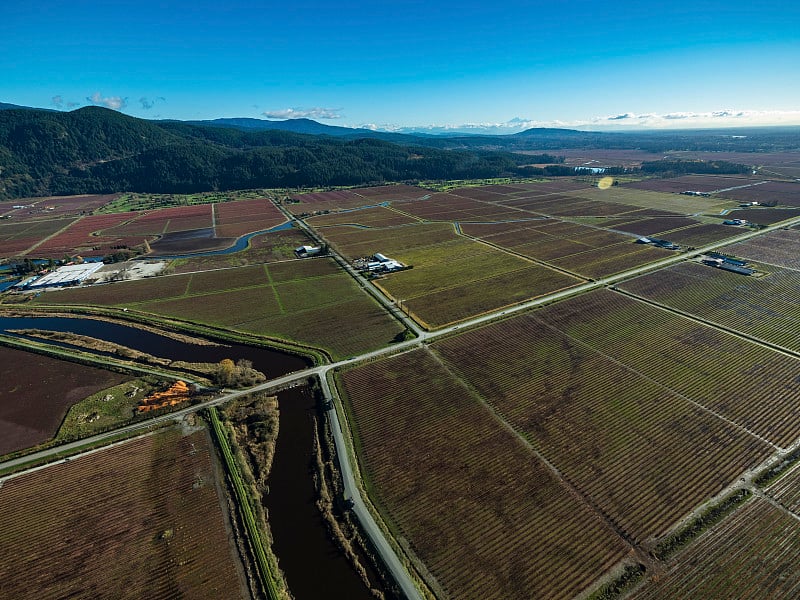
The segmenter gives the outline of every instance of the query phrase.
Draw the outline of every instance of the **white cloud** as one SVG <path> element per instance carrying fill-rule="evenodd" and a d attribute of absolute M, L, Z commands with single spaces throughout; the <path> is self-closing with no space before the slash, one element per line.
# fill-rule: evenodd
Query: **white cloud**
<path fill-rule="evenodd" d="M 504 122 L 494 122 L 451 124 L 434 124 L 415 126 L 402 126 L 394 124 L 362 124 L 353 126 L 373 130 L 406 133 L 455 134 L 461 133 L 502 134 L 511 134 L 531 128 L 568 128 L 590 130 L 676 129 L 786 125 L 800 125 L 800 110 L 745 110 L 724 109 L 704 112 L 676 111 L 665 113 L 644 113 L 622 112 L 610 115 L 595 116 L 587 119 L 559 120 L 539 120 L 516 117 Z"/>
<path fill-rule="evenodd" d="M 85 99 L 90 103 L 97 106 L 103 106 L 115 110 L 119 110 L 127 106 L 127 98 L 122 98 L 118 96 L 107 97 L 103 97 L 100 92 L 96 92 Z"/>
<path fill-rule="evenodd" d="M 319 119 L 337 119 L 342 118 L 341 108 L 329 108 L 315 107 L 310 109 L 296 108 L 290 108 L 266 111 L 261 114 L 270 119 L 296 119 L 300 118 Z"/>
<path fill-rule="evenodd" d="M 61 108 L 63 105 L 64 101 L 62 96 L 61 95 L 57 95 L 52 97 L 51 102 L 55 107 Z"/>

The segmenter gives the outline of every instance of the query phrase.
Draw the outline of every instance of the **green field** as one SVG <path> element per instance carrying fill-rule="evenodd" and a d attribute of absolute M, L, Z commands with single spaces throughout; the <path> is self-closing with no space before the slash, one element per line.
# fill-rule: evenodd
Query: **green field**
<path fill-rule="evenodd" d="M 335 359 L 371 350 L 389 344 L 404 328 L 384 312 L 374 300 L 363 292 L 354 281 L 329 259 L 311 259 L 162 277 L 43 294 L 34 301 L 39 304 L 113 306 L 141 313 L 172 317 L 194 323 L 277 338 L 325 350 Z"/>

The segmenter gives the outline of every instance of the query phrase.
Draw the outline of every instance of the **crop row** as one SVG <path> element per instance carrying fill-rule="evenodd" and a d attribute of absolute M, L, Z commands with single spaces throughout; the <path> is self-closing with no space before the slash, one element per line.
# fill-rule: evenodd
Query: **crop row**
<path fill-rule="evenodd" d="M 555 304 L 537 313 L 542 321 L 668 388 L 683 395 L 709 410 L 729 418 L 740 426 L 780 446 L 787 446 L 800 436 L 800 381 L 796 380 L 798 360 L 734 336 L 622 295 L 603 290 Z"/>
<path fill-rule="evenodd" d="M 342 381 L 363 453 L 367 473 L 376 501 L 388 511 L 389 518 L 450 596 L 491 598 L 524 597 L 571 597 L 609 569 L 625 553 L 625 543 L 586 506 L 575 498 L 517 436 L 507 430 L 425 350 L 416 351 L 344 372 Z"/>
<path fill-rule="evenodd" d="M 520 317 L 435 343 L 436 352 L 517 430 L 524 434 L 551 463 L 584 492 L 625 532 L 638 541 L 664 532 L 673 522 L 706 496 L 713 495 L 738 475 L 745 466 L 764 456 L 768 446 L 690 403 L 686 399 L 626 366 L 530 317 Z"/>
<path fill-rule="evenodd" d="M 795 598 L 800 588 L 800 527 L 793 516 L 757 497 L 673 558 L 665 572 L 653 577 L 631 597 L 636 599 L 687 598 Z"/>
<path fill-rule="evenodd" d="M 793 229 L 776 230 L 764 235 L 754 237 L 744 242 L 740 242 L 724 248 L 723 252 L 745 257 L 757 261 L 789 268 L 800 270 L 800 253 L 798 249 L 800 245 L 800 230 Z"/>
<path fill-rule="evenodd" d="M 800 306 L 797 302 L 797 290 L 800 285 L 800 273 L 778 267 L 764 267 L 770 272 L 762 277 L 748 277 L 694 263 L 683 263 L 655 273 L 639 277 L 622 284 L 621 288 L 632 293 L 698 316 L 708 320 L 793 350 L 800 350 L 800 338 L 797 334 L 800 323 Z"/>
<path fill-rule="evenodd" d="M 175 430 L 139 439 L 5 482 L 0 493 L 0 555 L 14 559 L 0 561 L 0 596 L 11 598 L 120 597 L 178 597 L 209 598 L 241 596 L 235 557 L 230 545 L 217 494 L 206 435 L 202 432 L 183 438 Z"/>

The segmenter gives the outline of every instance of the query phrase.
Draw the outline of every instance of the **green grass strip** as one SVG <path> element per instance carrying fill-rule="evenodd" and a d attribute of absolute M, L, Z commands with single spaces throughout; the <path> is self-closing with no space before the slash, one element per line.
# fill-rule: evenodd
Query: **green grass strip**
<path fill-rule="evenodd" d="M 256 564 L 263 586 L 270 600 L 279 600 L 280 597 L 275 579 L 270 568 L 263 542 L 251 505 L 251 497 L 246 491 L 237 465 L 234 458 L 225 432 L 219 420 L 215 407 L 210 407 L 207 412 L 215 439 L 221 451 L 226 464 L 226 468 L 232 481 L 237 503 L 242 513 L 244 522 L 252 545 Z"/>
<path fill-rule="evenodd" d="M 782 461 L 759 474 L 754 480 L 755 485 L 761 488 L 766 487 L 778 479 L 800 460 L 800 446 L 784 457 Z"/>
<path fill-rule="evenodd" d="M 715 505 L 709 507 L 685 527 L 662 541 L 656 547 L 654 553 L 659 559 L 663 560 L 688 544 L 705 531 L 721 521 L 751 497 L 752 493 L 746 489 L 740 489 L 726 497 Z"/>
<path fill-rule="evenodd" d="M 590 595 L 586 600 L 614 600 L 621 597 L 630 590 L 642 577 L 645 573 L 646 569 L 644 565 L 640 564 L 629 565 L 624 568 L 622 574 Z"/>

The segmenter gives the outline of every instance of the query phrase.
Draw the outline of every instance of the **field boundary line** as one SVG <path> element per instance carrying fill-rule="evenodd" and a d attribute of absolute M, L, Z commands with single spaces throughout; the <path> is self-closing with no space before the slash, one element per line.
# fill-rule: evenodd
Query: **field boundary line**
<path fill-rule="evenodd" d="M 264 262 L 263 266 L 269 285 L 272 290 L 274 296 L 280 311 L 281 315 L 286 315 L 286 311 L 276 287 L 269 270 L 268 265 Z"/>

